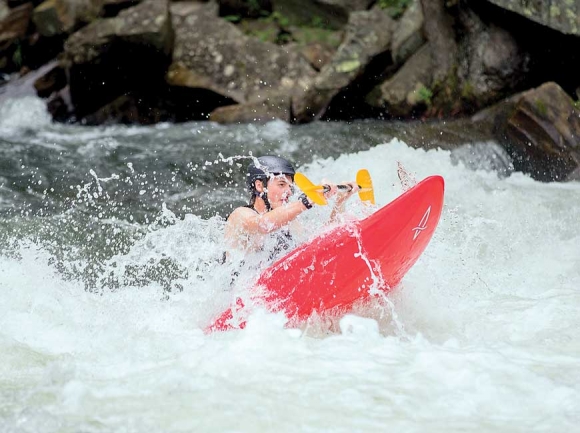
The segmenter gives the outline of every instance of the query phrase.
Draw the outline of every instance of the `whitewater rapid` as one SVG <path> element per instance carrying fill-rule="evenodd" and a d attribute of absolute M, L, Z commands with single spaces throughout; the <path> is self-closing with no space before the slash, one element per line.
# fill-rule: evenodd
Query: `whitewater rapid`
<path fill-rule="evenodd" d="M 541 184 L 518 172 L 502 179 L 495 172 L 469 169 L 464 163 L 454 164 L 450 151 L 410 149 L 402 140 L 394 139 L 358 152 L 331 157 L 312 156 L 299 169 L 313 179 L 350 180 L 359 168 L 367 168 L 373 177 L 378 204 L 384 205 L 403 191 L 397 176 L 397 161 L 418 180 L 437 173 L 446 181 L 445 205 L 439 227 L 425 253 L 387 300 L 342 318 L 339 332 L 325 331 L 323 326 L 304 329 L 285 329 L 283 316 L 256 309 L 245 330 L 205 335 L 201 329 L 232 298 L 228 288 L 230 269 L 220 268 L 210 260 L 223 249 L 220 238 L 224 218 L 187 214 L 174 218 L 169 225 L 147 232 L 126 250 L 107 259 L 98 271 L 100 279 L 117 277 L 114 291 L 105 285 L 94 291 L 56 266 L 52 249 L 23 235 L 16 245 L 0 255 L 0 432 L 189 432 L 193 431 L 248 432 L 382 432 L 392 430 L 408 432 L 484 432 L 575 431 L 580 420 L 580 184 Z M 126 269 L 144 267 L 164 257 L 188 270 L 174 278 L 171 292 L 152 276 L 141 285 L 127 278 Z M 296 151 L 290 126 L 276 122 L 262 127 L 249 126 L 242 134 L 270 134 L 280 139 L 278 151 Z M 99 149 L 123 146 L 113 137 L 95 144 Z M 151 132 L 171 142 L 171 128 L 160 127 Z M 31 139 L 54 144 L 45 136 L 60 133 L 51 129 Z M 118 127 L 113 134 L 131 136 L 136 129 Z M 206 150 L 208 162 L 219 158 L 216 150 Z M 325 211 L 308 215 L 309 221 L 321 219 Z M 56 248 L 69 249 L 69 244 L 56 240 Z M 168 219 L 178 212 L 168 204 Z M 92 129 L 85 133 L 100 135 L 104 129 Z"/>

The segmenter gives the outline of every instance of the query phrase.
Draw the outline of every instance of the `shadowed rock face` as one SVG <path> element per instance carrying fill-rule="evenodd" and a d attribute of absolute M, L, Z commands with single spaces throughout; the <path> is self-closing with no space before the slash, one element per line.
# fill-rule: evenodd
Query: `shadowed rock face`
<path fill-rule="evenodd" d="M 553 0 L 549 1 L 537 0 L 487 0 L 488 2 L 519 14 L 526 18 L 561 32 L 568 34 L 580 35 L 580 2 L 573 0 Z"/>
<path fill-rule="evenodd" d="M 171 27 L 168 0 L 144 0 L 140 5 L 123 11 L 115 18 L 97 20 L 71 36 L 65 44 L 65 65 L 68 69 L 71 99 L 78 117 L 83 117 L 124 94 L 134 91 L 154 91 L 158 83 L 163 83 L 163 77 L 170 60 L 170 55 L 173 44 L 173 32 Z"/>
<path fill-rule="evenodd" d="M 230 98 L 239 103 L 245 103 L 268 92 L 291 92 L 300 81 L 313 75 L 314 71 L 305 59 L 297 53 L 276 45 L 248 37 L 235 26 L 218 17 L 205 7 L 192 9 L 187 13 L 173 13 L 173 24 L 176 35 L 173 62 L 167 74 L 167 80 L 171 85 L 210 90 L 222 96 Z"/>
<path fill-rule="evenodd" d="M 386 13 L 379 9 L 368 11 L 353 12 L 350 16 L 344 40 L 329 63 L 325 65 L 304 93 L 296 95 L 293 101 L 293 112 L 298 122 L 304 122 L 319 118 L 323 115 L 333 97 L 337 95 L 342 89 L 350 84 L 365 71 L 367 67 L 375 58 L 389 52 L 394 22 Z"/>
<path fill-rule="evenodd" d="M 26 35 L 33 7 L 31 3 L 27 3 L 11 10 L 7 10 L 4 19 L 0 19 L 0 71 L 5 72 L 12 72 L 19 69 L 21 65 L 16 60 L 20 53 L 18 44 Z"/>

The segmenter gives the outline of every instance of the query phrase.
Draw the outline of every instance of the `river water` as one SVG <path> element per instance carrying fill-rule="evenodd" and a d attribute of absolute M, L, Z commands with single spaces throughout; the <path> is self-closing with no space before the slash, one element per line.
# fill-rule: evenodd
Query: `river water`
<path fill-rule="evenodd" d="M 52 125 L 41 101 L 33 97 L 17 97 L 0 103 L 0 432 L 260 432 L 271 431 L 296 432 L 484 432 L 575 431 L 580 421 L 580 184 L 539 183 L 522 174 L 493 170 L 467 150 L 417 150 L 405 144 L 406 128 L 381 122 L 319 123 L 298 127 L 275 121 L 264 125 L 222 126 L 210 123 L 164 124 L 151 127 Z M 378 205 L 384 205 L 401 193 L 397 162 L 418 180 L 436 173 L 446 180 L 446 200 L 441 222 L 426 252 L 390 295 L 329 324 L 315 318 L 299 329 L 284 328 L 284 317 L 256 307 L 245 330 L 205 335 L 202 330 L 255 276 L 249 272 L 231 287 L 231 268 L 217 260 L 225 248 L 221 238 L 224 215 L 245 201 L 242 172 L 250 154 L 285 154 L 312 180 L 326 178 L 338 181 L 352 179 L 359 168 L 367 168 L 373 177 Z M 325 228 L 325 208 L 305 212 L 303 222 L 309 237 Z M 352 198 L 346 214 L 360 214 L 359 204 Z M 492 148 L 490 143 L 473 143 L 473 147 Z"/>

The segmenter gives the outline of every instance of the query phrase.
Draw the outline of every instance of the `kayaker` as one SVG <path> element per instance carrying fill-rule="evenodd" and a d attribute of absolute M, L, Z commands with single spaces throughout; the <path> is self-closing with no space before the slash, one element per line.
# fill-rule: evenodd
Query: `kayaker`
<path fill-rule="evenodd" d="M 300 194 L 297 201 L 289 201 L 293 191 L 295 170 L 289 161 L 281 157 L 266 155 L 255 159 L 248 167 L 246 175 L 246 184 L 251 196 L 249 204 L 235 209 L 228 218 L 225 229 L 225 237 L 230 247 L 246 251 L 258 251 L 264 248 L 264 244 L 269 236 L 275 236 L 274 251 L 270 254 L 270 258 L 274 258 L 281 250 L 288 250 L 294 247 L 289 225 L 293 221 L 303 212 L 312 208 L 313 204 L 305 194 Z M 341 212 L 347 199 L 359 189 L 357 182 L 347 182 L 351 189 L 338 195 L 334 203 L 331 219 L 335 218 L 338 212 Z M 338 190 L 335 184 L 325 182 L 331 189 L 323 195 L 327 198 L 335 196 Z"/>

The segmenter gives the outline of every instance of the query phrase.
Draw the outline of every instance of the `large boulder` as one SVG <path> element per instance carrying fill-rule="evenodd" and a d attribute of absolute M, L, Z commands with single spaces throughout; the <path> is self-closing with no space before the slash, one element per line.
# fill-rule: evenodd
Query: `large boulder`
<path fill-rule="evenodd" d="M 304 92 L 295 95 L 292 103 L 293 113 L 297 122 L 306 122 L 320 118 L 325 112 L 332 99 L 343 89 L 347 87 L 364 73 L 368 65 L 379 57 L 387 64 L 390 60 L 390 51 L 391 37 L 395 24 L 393 20 L 384 12 L 380 9 L 374 9 L 370 11 L 363 11 L 351 13 L 343 41 L 329 63 L 326 64 Z"/>
<path fill-rule="evenodd" d="M 10 12 L 10 8 L 8 6 L 6 2 L 6 0 L 0 0 L 0 22 L 6 17 L 7 17 Z"/>
<path fill-rule="evenodd" d="M 34 9 L 33 17 L 32 17 L 38 32 L 43 36 L 50 37 L 70 32 L 81 23 L 86 23 L 92 21 L 100 14 L 104 0 L 46 0 Z"/>
<path fill-rule="evenodd" d="M 244 104 L 239 104 L 220 107 L 210 113 L 209 120 L 221 123 L 262 123 L 278 119 L 282 120 L 289 123 L 291 120 L 291 99 L 289 94 L 285 93 L 274 93 L 266 95 Z"/>
<path fill-rule="evenodd" d="M 580 35 L 580 2 L 572 0 L 531 1 L 513 0 L 487 0 L 488 2 L 518 14 L 543 25 L 566 34 Z"/>
<path fill-rule="evenodd" d="M 423 32 L 424 18 L 422 6 L 420 0 L 413 0 L 400 19 L 393 34 L 392 45 L 392 56 L 395 64 L 401 64 L 418 50 L 426 41 Z"/>
<path fill-rule="evenodd" d="M 290 93 L 305 78 L 313 76 L 314 71 L 303 57 L 297 53 L 286 48 L 246 36 L 234 25 L 218 17 L 206 7 L 196 8 L 172 10 L 173 23 L 176 37 L 172 63 L 167 74 L 168 83 L 175 86 L 209 90 L 239 103 L 249 102 L 268 92 Z"/>
<path fill-rule="evenodd" d="M 4 72 L 12 72 L 18 70 L 22 66 L 23 56 L 21 45 L 27 34 L 33 7 L 31 3 L 26 3 L 9 11 L 7 15 L 0 22 L 0 69 Z"/>
<path fill-rule="evenodd" d="M 537 88 L 516 95 L 498 104 L 475 115 L 472 119 L 478 127 L 485 125 L 498 141 L 503 144 L 513 160 L 515 169 L 530 174 L 533 178 L 543 181 L 560 181 L 569 179 L 580 167 L 580 112 L 575 106 L 573 101 L 556 83 L 548 82 Z"/>
<path fill-rule="evenodd" d="M 426 44 L 417 52 L 390 78 L 375 88 L 367 97 L 367 101 L 371 106 L 383 109 L 384 117 L 410 117 L 419 108 L 425 108 L 430 102 L 428 93 L 431 86 L 433 78 L 432 71 L 432 59 L 430 49 L 430 45 Z"/>
<path fill-rule="evenodd" d="M 470 104 L 485 106 L 495 102 L 510 94 L 521 85 L 526 75 L 530 58 L 528 53 L 524 51 L 509 31 L 492 24 L 485 23 L 472 11 L 465 7 L 460 16 L 461 23 L 467 31 L 467 35 L 460 45 L 460 50 L 463 54 L 460 57 L 458 76 L 464 84 L 462 95 Z"/>
<path fill-rule="evenodd" d="M 65 44 L 64 64 L 68 71 L 71 99 L 78 117 L 83 117 L 123 95 L 132 92 L 151 93 L 164 84 L 164 76 L 170 61 L 174 38 L 171 23 L 168 0 L 144 0 L 139 5 L 122 11 L 117 17 L 97 20 L 72 35 Z"/>

